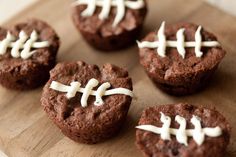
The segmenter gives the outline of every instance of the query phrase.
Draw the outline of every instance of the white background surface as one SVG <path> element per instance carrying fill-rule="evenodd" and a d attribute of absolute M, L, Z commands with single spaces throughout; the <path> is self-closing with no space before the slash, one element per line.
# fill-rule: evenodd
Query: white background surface
<path fill-rule="evenodd" d="M 28 6 L 29 6 L 39 0 L 0 0 L 0 24 L 7 20 L 18 13 L 22 10 Z"/>
<path fill-rule="evenodd" d="M 0 0 L 0 24 L 5 23 L 3 22 L 14 16 L 22 10 L 31 5 L 37 1 L 40 1 L 38 0 Z M 236 0 L 205 0 L 216 6 L 234 15 L 236 15 Z M 189 2 L 191 0 L 185 0 Z M 71 0 L 67 0 L 69 1 Z"/>
<path fill-rule="evenodd" d="M 236 16 L 236 0 L 205 0 L 212 4 L 218 7 L 227 12 Z"/>

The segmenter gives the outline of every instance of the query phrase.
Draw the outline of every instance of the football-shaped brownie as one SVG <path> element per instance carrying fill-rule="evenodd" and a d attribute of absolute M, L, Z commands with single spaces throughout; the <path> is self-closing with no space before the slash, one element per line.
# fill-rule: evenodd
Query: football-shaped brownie
<path fill-rule="evenodd" d="M 0 84 L 5 87 L 12 89 L 21 90 L 32 89 L 37 87 L 41 85 L 47 81 L 49 77 L 49 71 L 55 66 L 57 52 L 60 44 L 59 38 L 55 31 L 46 23 L 40 20 L 36 19 L 30 19 L 30 20 L 20 23 L 16 25 L 10 29 L 7 29 L 0 27 Z"/>
<path fill-rule="evenodd" d="M 147 11 L 147 5 L 145 0 L 76 0 L 73 4 L 72 18 L 74 23 L 76 27 L 87 42 L 94 47 L 98 49 L 107 51 L 116 50 L 126 47 L 130 46 L 137 38 L 141 31 Z"/>
<path fill-rule="evenodd" d="M 138 147 L 143 153 L 147 157 L 223 157 L 230 140 L 230 131 L 231 129 L 228 122 L 226 120 L 219 112 L 214 109 L 207 108 L 201 107 L 196 107 L 192 105 L 188 104 L 178 103 L 180 104 L 166 105 L 162 105 L 148 108 L 144 110 L 139 121 L 139 126 L 137 126 L 136 135 L 136 143 Z"/>
<path fill-rule="evenodd" d="M 50 79 L 45 86 L 43 92 L 41 99 L 41 103 L 50 118 L 61 130 L 64 134 L 73 140 L 79 142 L 91 144 L 102 141 L 115 135 L 120 129 L 126 118 L 132 99 L 132 82 L 126 70 L 110 64 L 106 64 L 100 69 L 95 65 L 90 65 L 80 61 L 76 62 L 66 63 L 59 63 L 54 69 L 50 71 Z"/>
<path fill-rule="evenodd" d="M 140 49 L 139 53 L 140 57 L 140 62 L 149 76 L 158 87 L 163 90 L 171 94 L 176 95 L 182 95 L 191 94 L 200 90 L 206 86 L 217 68 L 219 64 L 225 55 L 225 52 L 222 48 L 216 37 L 212 34 L 208 32 L 200 26 L 194 24 L 186 23 L 181 23 L 165 26 L 165 22 L 163 22 L 158 32 L 152 32 L 147 35 L 142 41 L 137 43 Z"/>

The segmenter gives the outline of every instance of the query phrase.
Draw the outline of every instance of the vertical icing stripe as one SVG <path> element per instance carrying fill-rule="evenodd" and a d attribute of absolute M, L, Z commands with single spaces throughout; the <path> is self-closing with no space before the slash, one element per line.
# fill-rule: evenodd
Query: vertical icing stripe
<path fill-rule="evenodd" d="M 160 29 L 158 31 L 157 37 L 158 36 L 159 43 L 157 51 L 158 53 L 161 57 L 165 57 L 166 51 L 166 43 L 165 28 L 165 23 L 164 21 L 161 25 Z"/>
<path fill-rule="evenodd" d="M 73 82 L 69 85 L 71 85 L 68 90 L 68 91 L 66 95 L 68 99 L 69 97 L 69 99 L 74 97 L 79 89 L 80 89 L 81 84 L 78 82 Z"/>
<path fill-rule="evenodd" d="M 30 52 L 32 46 L 34 42 L 36 42 L 38 38 L 38 36 L 35 30 L 31 33 L 30 39 L 28 40 L 27 41 L 24 46 L 24 48 L 21 53 L 20 56 L 21 54 L 21 58 L 26 59 L 30 57 L 34 52 L 35 54 L 35 51 Z"/>
<path fill-rule="evenodd" d="M 12 57 L 16 58 L 20 57 L 20 52 L 19 52 L 21 47 L 26 41 L 28 37 L 26 33 L 23 31 L 22 30 L 19 34 L 19 38 L 15 43 L 14 47 L 12 48 L 11 53 Z"/>
<path fill-rule="evenodd" d="M 89 0 L 89 3 L 87 3 L 88 6 L 87 7 L 81 14 L 81 15 L 86 17 L 91 16 L 93 15 L 96 9 L 96 0 Z"/>
<path fill-rule="evenodd" d="M 188 145 L 187 140 L 187 135 L 185 129 L 186 131 L 186 124 L 187 126 L 186 120 L 182 117 L 178 115 L 175 117 L 175 119 L 180 125 L 180 126 L 176 134 L 176 138 L 178 142 L 179 140 L 179 143 L 181 143 L 187 146 Z"/>
<path fill-rule="evenodd" d="M 92 79 L 90 80 L 89 80 L 85 88 L 81 99 L 81 103 L 82 107 L 87 107 L 87 101 L 90 94 L 93 88 L 97 86 L 99 83 L 96 79 Z"/>
<path fill-rule="evenodd" d="M 204 132 L 202 132 L 202 126 L 201 128 L 200 118 L 199 118 L 195 116 L 193 116 L 191 120 L 191 123 L 194 125 L 195 129 L 193 131 L 193 138 L 198 145 L 200 145 L 204 142 L 205 136 Z"/>
<path fill-rule="evenodd" d="M 105 93 L 105 92 L 109 87 L 110 89 L 111 84 L 110 86 L 110 83 L 106 82 L 107 83 L 104 83 L 100 86 L 99 87 L 97 90 L 96 95 L 96 100 L 94 104 L 97 106 L 99 106 L 103 104 L 104 103 L 102 99 L 102 97 Z"/>
<path fill-rule="evenodd" d="M 179 29 L 177 32 L 177 36 L 176 34 L 177 40 L 177 49 L 179 53 L 182 57 L 183 58 L 185 58 L 185 52 L 186 54 L 185 49 L 185 40 L 184 33 L 185 29 Z"/>
<path fill-rule="evenodd" d="M 161 121 L 163 124 L 163 125 L 161 129 L 161 138 L 165 140 L 170 140 L 171 138 L 170 137 L 170 133 L 169 129 L 171 124 L 171 118 L 167 116 L 165 116 L 161 111 Z"/>
<path fill-rule="evenodd" d="M 125 14 L 125 5 L 124 0 L 116 0 L 117 10 L 117 14 L 116 15 L 112 26 L 115 27 L 123 18 Z"/>
<path fill-rule="evenodd" d="M 11 34 L 8 30 L 7 35 L 5 39 L 4 38 L 0 45 L 0 55 L 2 55 L 6 53 L 8 46 L 14 39 L 14 36 L 12 35 Z"/>
<path fill-rule="evenodd" d="M 99 19 L 104 20 L 109 17 L 109 15 L 111 7 L 111 0 L 104 0 L 103 3 L 103 5 L 101 13 L 99 15 Z"/>
<path fill-rule="evenodd" d="M 196 44 L 195 49 L 195 53 L 197 57 L 201 57 L 203 54 L 203 52 L 201 52 L 201 48 L 202 44 L 201 46 L 202 40 L 201 31 L 202 27 L 200 26 L 199 26 L 195 34 L 195 38 Z"/>

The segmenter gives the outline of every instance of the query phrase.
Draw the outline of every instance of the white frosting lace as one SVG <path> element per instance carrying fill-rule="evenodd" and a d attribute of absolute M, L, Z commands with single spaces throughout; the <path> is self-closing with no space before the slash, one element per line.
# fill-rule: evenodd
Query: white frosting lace
<path fill-rule="evenodd" d="M 113 27 L 117 26 L 117 24 L 121 22 L 125 15 L 125 9 L 126 7 L 135 10 L 143 8 L 145 5 L 144 0 L 131 1 L 127 0 L 78 0 L 74 2 L 73 5 L 87 5 L 87 7 L 81 14 L 81 16 L 86 17 L 91 16 L 95 13 L 96 7 L 97 6 L 102 7 L 102 10 L 100 14 L 99 15 L 99 19 L 104 20 L 108 18 L 110 13 L 111 7 L 117 7 L 117 13 L 114 20 L 113 25 Z"/>
<path fill-rule="evenodd" d="M 163 124 L 161 128 L 151 125 L 142 125 L 135 127 L 142 130 L 143 130 L 152 132 L 156 134 L 160 134 L 162 140 L 171 140 L 171 136 L 169 135 L 175 135 L 178 142 L 187 146 L 188 145 L 187 140 L 188 140 L 188 136 L 191 137 L 193 137 L 194 141 L 199 145 L 200 145 L 204 142 L 205 136 L 213 137 L 217 137 L 221 135 L 222 133 L 222 131 L 220 127 L 210 128 L 202 128 L 201 125 L 200 118 L 196 116 L 193 115 L 192 119 L 191 117 L 191 122 L 194 126 L 194 129 L 186 129 L 186 124 L 187 126 L 186 119 L 178 115 L 175 117 L 175 121 L 180 125 L 178 129 L 172 128 L 170 128 L 171 122 L 171 118 L 162 113 L 161 112 L 161 117 L 160 119 Z"/>
<path fill-rule="evenodd" d="M 87 105 L 87 101 L 89 96 L 92 95 L 96 97 L 96 99 L 94 103 L 94 105 L 99 106 L 103 104 L 104 103 L 102 99 L 103 96 L 113 95 L 118 94 L 122 94 L 127 95 L 131 97 L 133 97 L 133 94 L 131 90 L 124 88 L 118 88 L 107 90 L 111 86 L 109 82 L 104 83 L 98 87 L 99 88 L 95 91 L 92 89 L 97 86 L 98 86 L 99 82 L 95 79 L 93 78 L 89 80 L 85 87 L 86 88 L 81 88 L 81 84 L 78 82 L 71 82 L 70 86 L 65 85 L 55 81 L 52 81 L 51 85 L 50 86 L 51 89 L 62 92 L 66 92 L 67 93 L 66 95 L 68 99 L 73 98 L 76 94 L 78 92 L 82 93 L 81 104 L 82 107 L 86 107 Z"/>
<path fill-rule="evenodd" d="M 11 51 L 11 56 L 15 58 L 19 58 L 20 57 L 23 59 L 27 59 L 31 57 L 36 51 L 31 51 L 32 48 L 36 48 L 34 49 L 47 47 L 49 46 L 49 42 L 48 41 L 36 42 L 38 39 L 38 35 L 36 31 L 34 30 L 28 38 L 27 34 L 23 31 L 22 30 L 19 34 L 19 39 L 15 41 L 15 37 L 9 32 L 7 34 L 5 38 L 1 41 L 0 42 L 0 55 L 4 55 L 7 51 L 8 48 L 12 48 Z M 21 50 L 23 51 L 20 51 Z"/>
<path fill-rule="evenodd" d="M 137 41 L 139 49 L 140 48 L 149 48 L 153 49 L 157 48 L 157 52 L 159 56 L 164 57 L 166 56 L 166 47 L 170 47 L 177 48 L 178 52 L 182 57 L 183 58 L 185 58 L 186 51 L 185 48 L 195 48 L 195 53 L 196 57 L 201 57 L 203 54 L 202 50 L 201 52 L 201 47 L 216 47 L 220 46 L 220 43 L 217 41 L 202 41 L 201 31 L 202 27 L 200 25 L 198 28 L 195 34 L 195 41 L 185 41 L 185 38 L 184 33 L 185 29 L 183 28 L 178 30 L 178 31 L 176 34 L 177 41 L 174 41 L 166 40 L 165 31 L 165 23 L 164 21 L 161 25 L 160 29 L 158 31 L 157 36 L 158 40 L 153 42 L 147 41 L 145 41 L 141 42 Z"/>

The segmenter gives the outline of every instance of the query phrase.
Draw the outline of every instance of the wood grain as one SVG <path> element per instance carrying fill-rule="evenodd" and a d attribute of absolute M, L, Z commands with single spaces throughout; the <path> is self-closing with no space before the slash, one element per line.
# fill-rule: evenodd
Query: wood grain
<path fill-rule="evenodd" d="M 59 130 L 47 117 L 40 105 L 40 99 L 42 88 L 26 92 L 11 91 L 0 87 L 0 149 L 4 151 L 9 157 L 75 157 L 79 156 L 84 157 L 129 157 L 133 156 L 137 157 L 141 157 L 140 153 L 136 148 L 134 144 L 135 140 L 135 126 L 143 109 L 150 106 L 161 104 L 180 102 L 188 102 L 196 104 L 204 104 L 214 106 L 225 115 L 233 127 L 232 132 L 232 140 L 227 152 L 227 156 L 232 157 L 236 157 L 236 131 L 235 127 L 236 121 L 235 117 L 236 109 L 236 70 L 235 65 L 236 51 L 236 19 L 233 17 L 208 5 L 204 2 L 197 0 L 192 0 L 191 3 L 187 0 L 149 0 L 149 4 L 150 10 L 146 22 L 143 34 L 157 29 L 162 20 L 172 23 L 179 21 L 188 21 L 203 25 L 207 29 L 215 33 L 228 53 L 207 89 L 195 95 L 183 97 L 174 97 L 167 95 L 155 88 L 139 64 L 138 59 L 138 50 L 136 45 L 128 49 L 112 53 L 104 53 L 96 51 L 87 45 L 73 26 L 70 17 L 70 1 L 64 0 L 48 0 L 46 1 L 40 1 L 6 23 L 5 26 L 10 26 L 29 17 L 36 17 L 45 20 L 54 27 L 61 37 L 62 43 L 58 56 L 58 61 L 84 60 L 89 63 L 101 65 L 108 62 L 127 68 L 129 71 L 134 83 L 134 90 L 136 97 L 133 101 L 127 121 L 119 135 L 103 143 L 92 145 L 77 144 L 61 134 Z"/>

